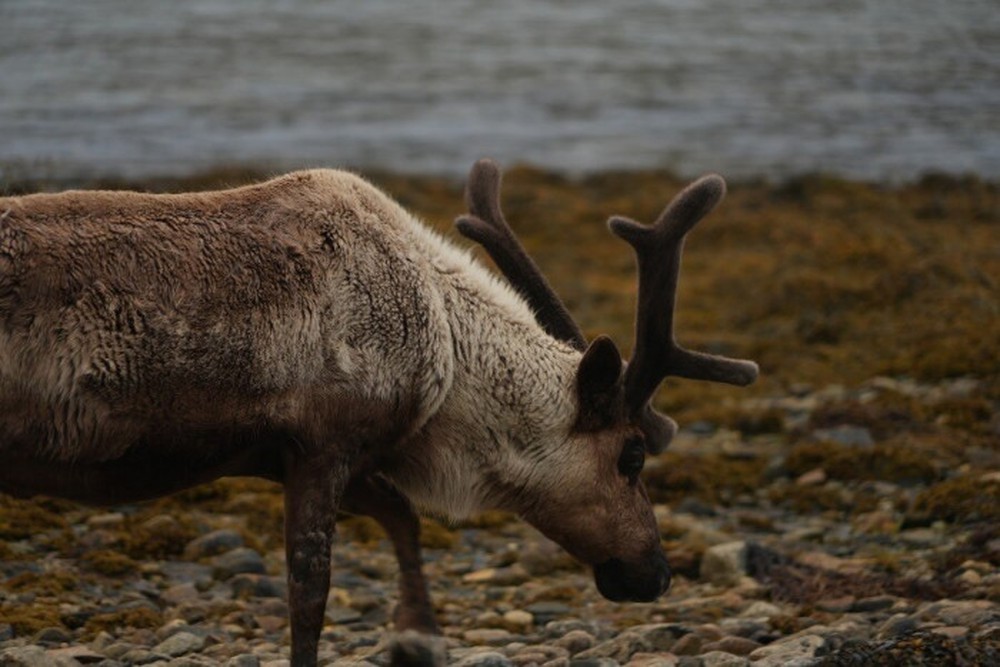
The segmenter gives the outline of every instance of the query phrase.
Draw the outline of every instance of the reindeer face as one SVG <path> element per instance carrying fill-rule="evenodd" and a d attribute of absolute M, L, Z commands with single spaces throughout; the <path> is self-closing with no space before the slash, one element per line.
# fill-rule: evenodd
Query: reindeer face
<path fill-rule="evenodd" d="M 578 560 L 593 567 L 596 584 L 603 596 L 614 601 L 653 601 L 669 588 L 671 574 L 661 546 L 659 533 L 650 503 L 639 476 L 645 458 L 646 446 L 642 435 L 635 427 L 625 426 L 596 433 L 576 433 L 559 447 L 565 459 L 550 467 L 553 472 L 546 475 L 533 490 L 536 499 L 524 516 L 533 525 L 559 544 Z"/>

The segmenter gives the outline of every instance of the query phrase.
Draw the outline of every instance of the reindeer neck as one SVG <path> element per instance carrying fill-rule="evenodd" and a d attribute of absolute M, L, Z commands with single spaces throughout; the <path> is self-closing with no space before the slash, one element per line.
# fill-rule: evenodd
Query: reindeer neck
<path fill-rule="evenodd" d="M 517 491 L 532 468 L 565 440 L 575 414 L 575 373 L 581 354 L 544 332 L 521 297 L 461 251 L 434 236 L 432 261 L 440 273 L 441 297 L 449 319 L 452 338 L 453 375 L 449 390 L 440 407 L 421 430 L 398 451 L 391 477 L 418 506 L 433 513 L 458 518 L 480 509 L 496 507 L 515 510 Z"/>

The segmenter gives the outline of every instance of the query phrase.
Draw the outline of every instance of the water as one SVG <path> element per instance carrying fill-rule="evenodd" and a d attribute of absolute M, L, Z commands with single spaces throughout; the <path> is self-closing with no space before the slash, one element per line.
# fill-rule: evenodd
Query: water
<path fill-rule="evenodd" d="M 931 171 L 1000 177 L 1000 9 L 993 0 L 622 0 L 400 2 L 342 0 L 0 0 L 0 180 L 28 176 L 62 179 L 180 174 L 221 165 L 246 164 L 278 169 L 320 164 L 461 175 L 481 155 L 579 173 L 610 168 L 665 167 L 686 175 L 714 169 L 732 177 L 783 177 L 814 170 L 870 179 L 906 180 Z"/>

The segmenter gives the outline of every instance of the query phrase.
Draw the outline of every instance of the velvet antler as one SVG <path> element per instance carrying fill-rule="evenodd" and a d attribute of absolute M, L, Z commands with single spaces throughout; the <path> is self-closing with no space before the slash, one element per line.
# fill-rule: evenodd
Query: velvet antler
<path fill-rule="evenodd" d="M 750 384 L 757 378 L 758 368 L 754 362 L 734 359 L 687 350 L 676 342 L 673 325 L 676 290 L 685 235 L 724 197 L 725 181 L 717 175 L 708 175 L 693 183 L 675 197 L 652 226 L 646 226 L 624 217 L 614 217 L 608 222 L 612 232 L 630 244 L 636 252 L 639 280 L 635 343 L 625 376 L 626 402 L 635 415 L 642 413 L 662 380 L 669 375 L 741 385 Z"/>
<path fill-rule="evenodd" d="M 565 306 L 532 259 L 527 254 L 503 216 L 499 202 L 501 173 L 497 165 L 490 160 L 483 159 L 476 162 L 470 172 L 466 190 L 466 202 L 471 215 L 460 216 L 455 222 L 460 233 L 483 246 L 512 285 L 530 304 L 540 325 L 553 337 L 566 342 L 581 351 L 587 348 L 586 339 Z"/>

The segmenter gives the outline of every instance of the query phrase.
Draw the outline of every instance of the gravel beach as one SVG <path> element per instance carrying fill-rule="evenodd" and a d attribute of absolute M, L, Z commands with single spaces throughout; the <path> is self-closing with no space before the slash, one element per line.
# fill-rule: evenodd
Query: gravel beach
<path fill-rule="evenodd" d="M 443 637 L 438 648 L 454 666 L 500 666 L 979 665 L 1000 665 L 1000 362 L 997 358 L 1000 188 L 980 180 L 934 177 L 897 189 L 812 176 L 779 185 L 737 184 L 686 252 L 678 319 L 692 347 L 757 359 L 763 372 L 757 385 L 744 391 L 671 381 L 661 391 L 659 406 L 682 425 L 669 450 L 648 460 L 643 475 L 675 577 L 669 593 L 652 604 L 612 604 L 599 596 L 589 572 L 515 516 L 493 512 L 453 526 L 425 520 L 422 538 L 427 573 Z M 95 508 L 44 498 L 24 502 L 0 495 L 0 667 L 165 666 L 284 667 L 289 645 L 280 487 L 243 479 L 216 481 L 152 503 Z M 662 173 L 609 174 L 578 181 L 522 167 L 504 181 L 508 216 L 581 322 L 620 341 L 630 340 L 634 276 L 628 249 L 610 242 L 599 216 L 614 212 L 651 220 L 678 184 Z M 392 649 L 420 648 L 419 641 L 391 634 L 397 570 L 390 545 L 374 521 L 342 517 L 319 659 L 322 665 L 389 664 Z M 385 176 L 387 190 L 442 231 L 461 210 L 461 185 L 450 180 Z M 8 185 L 13 192 L 43 188 L 43 183 Z M 545 224 L 518 226 L 543 214 Z M 192 181 L 166 185 L 191 190 Z"/>
<path fill-rule="evenodd" d="M 996 450 L 984 450 L 954 479 L 966 482 L 977 497 L 951 505 L 954 517 L 933 502 L 935 486 L 916 479 L 873 481 L 839 479 L 821 466 L 801 472 L 782 443 L 786 428 L 808 442 L 853 455 L 879 448 L 879 438 L 869 426 L 850 422 L 813 429 L 810 420 L 837 407 L 873 405 L 888 393 L 912 396 L 918 404 L 933 405 L 975 394 L 979 385 L 970 379 L 930 385 L 876 378 L 852 390 L 837 386 L 745 404 L 745 413 L 781 416 L 780 432 L 751 435 L 704 422 L 683 430 L 671 448 L 675 460 L 651 460 L 646 474 L 655 500 L 665 466 L 708 460 L 732 464 L 763 463 L 769 483 L 751 494 L 720 484 L 715 503 L 696 493 L 655 508 L 676 577 L 670 593 L 654 604 L 613 604 L 600 598 L 589 575 L 556 546 L 510 514 L 487 514 L 465 525 L 446 527 L 428 520 L 424 527 L 425 559 L 450 664 L 487 666 L 738 665 L 997 664 L 1000 659 L 1000 528 L 1000 461 Z M 0 666 L 134 665 L 276 667 L 287 664 L 288 631 L 278 488 L 259 483 L 221 482 L 160 503 L 95 511 L 53 501 L 30 504 L 7 500 L 3 506 L 0 611 Z M 390 546 L 372 521 L 349 517 L 341 521 L 320 663 L 388 665 L 396 569 Z M 818 498 L 824 511 L 802 511 Z"/>

